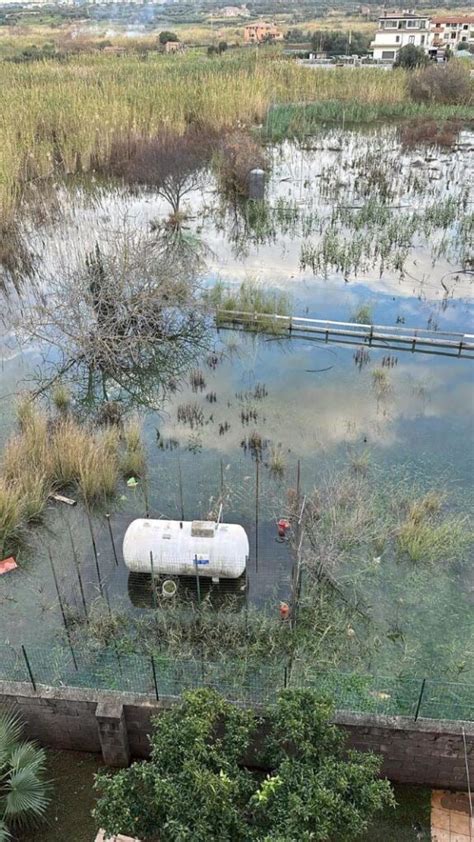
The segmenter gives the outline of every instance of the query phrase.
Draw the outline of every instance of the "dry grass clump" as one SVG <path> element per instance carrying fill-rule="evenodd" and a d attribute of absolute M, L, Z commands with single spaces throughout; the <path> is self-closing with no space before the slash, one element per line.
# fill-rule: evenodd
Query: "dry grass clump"
<path fill-rule="evenodd" d="M 408 83 L 410 95 L 414 101 L 420 103 L 459 104 L 472 104 L 474 88 L 470 73 L 470 68 L 460 61 L 452 61 L 442 65 L 431 62 L 425 67 L 415 71 L 409 76 Z"/>
<path fill-rule="evenodd" d="M 71 400 L 71 396 L 69 391 L 64 384 L 57 384 L 53 390 L 52 395 L 53 404 L 56 408 L 61 414 L 66 414 L 70 408 Z"/>
<path fill-rule="evenodd" d="M 452 515 L 439 519 L 444 497 L 438 492 L 432 491 L 420 498 L 409 503 L 405 519 L 398 528 L 396 532 L 396 538 L 397 548 L 400 554 L 405 555 L 413 562 L 450 562 L 461 558 L 464 550 L 468 547 L 472 539 L 472 534 L 465 516 Z"/>
<path fill-rule="evenodd" d="M 385 398 L 391 393 L 391 384 L 387 372 L 382 369 L 375 369 L 372 373 L 372 385 L 375 393 L 378 400 Z"/>
<path fill-rule="evenodd" d="M 87 505 L 100 503 L 115 493 L 121 472 L 127 475 L 142 475 L 145 469 L 145 455 L 141 439 L 139 422 L 133 420 L 125 426 L 122 439 L 118 427 L 95 428 L 81 425 L 70 416 L 52 419 L 25 396 L 18 403 L 19 432 L 11 437 L 7 443 L 1 461 L 0 510 L 0 548 L 3 552 L 18 539 L 24 526 L 40 519 L 50 494 L 56 491 L 69 490 L 79 492 Z"/>
<path fill-rule="evenodd" d="M 146 459 L 141 434 L 141 425 L 139 419 L 131 419 L 124 425 L 123 432 L 123 436 L 125 447 L 125 452 L 121 455 L 120 464 L 120 469 L 122 473 L 126 478 L 135 477 L 141 477 L 145 474 L 146 468 Z"/>
<path fill-rule="evenodd" d="M 280 478 L 284 475 L 286 467 L 286 461 L 281 445 L 274 446 L 272 445 L 270 449 L 269 466 L 270 473 L 275 477 Z"/>
<path fill-rule="evenodd" d="M 117 455 L 109 453 L 103 442 L 99 441 L 95 442 L 95 446 L 85 453 L 79 461 L 77 483 L 84 499 L 89 504 L 94 503 L 111 496 L 115 493 L 119 476 Z"/>
<path fill-rule="evenodd" d="M 6 554 L 11 543 L 18 538 L 23 515 L 22 503 L 19 489 L 15 486 L 8 485 L 2 480 L 0 483 L 0 556 Z"/>
<path fill-rule="evenodd" d="M 399 529 L 397 539 L 398 548 L 401 554 L 406 554 L 412 562 L 426 562 L 430 563 L 441 562 L 448 563 L 460 559 L 464 550 L 468 547 L 472 537 L 467 527 L 467 518 L 458 516 L 452 516 L 435 525 L 431 520 L 418 522 L 408 519 Z"/>
<path fill-rule="evenodd" d="M 404 124 L 399 128 L 399 135 L 401 143 L 407 148 L 411 148 L 420 144 L 424 144 L 435 145 L 441 147 L 451 148 L 457 142 L 462 125 L 462 121 L 458 120 L 438 121 L 428 120 L 415 121 Z"/>
<path fill-rule="evenodd" d="M 355 474 L 362 476 L 366 476 L 369 470 L 370 464 L 370 458 L 371 458 L 369 450 L 365 450 L 360 453 L 355 453 L 350 456 L 351 467 Z"/>

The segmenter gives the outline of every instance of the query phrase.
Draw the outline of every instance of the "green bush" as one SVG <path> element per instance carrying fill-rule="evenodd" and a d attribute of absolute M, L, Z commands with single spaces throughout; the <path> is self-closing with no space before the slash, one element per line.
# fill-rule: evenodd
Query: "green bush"
<path fill-rule="evenodd" d="M 266 777 L 252 773 L 241 765 L 249 752 L 256 730 L 261 723 L 255 713 L 227 702 L 213 690 L 201 689 L 184 694 L 182 703 L 156 717 L 151 738 L 151 759 L 114 774 L 98 773 L 95 786 L 101 793 L 93 816 L 109 836 L 122 832 L 146 840 L 159 834 L 160 842 L 190 841 L 195 842 L 264 842 L 271 839 L 292 842 L 336 839 L 340 842 L 350 842 L 366 829 L 375 813 L 394 801 L 389 782 L 377 779 L 381 760 L 372 754 L 346 752 L 343 732 L 329 722 L 334 712 L 332 704 L 308 691 L 283 691 L 276 705 L 266 712 L 266 739 L 256 763 L 271 770 Z"/>
<path fill-rule="evenodd" d="M 418 47 L 412 44 L 407 44 L 399 50 L 397 57 L 394 64 L 395 67 L 401 67 L 409 70 L 426 65 L 429 60 L 423 48 L 422 47 Z"/>

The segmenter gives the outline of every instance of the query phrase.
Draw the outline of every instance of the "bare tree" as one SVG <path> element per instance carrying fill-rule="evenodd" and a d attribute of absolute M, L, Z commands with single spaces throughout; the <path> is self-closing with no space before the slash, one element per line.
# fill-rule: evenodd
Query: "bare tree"
<path fill-rule="evenodd" d="M 213 146 L 212 137 L 190 129 L 180 136 L 165 131 L 151 139 L 137 141 L 132 148 L 117 145 L 112 153 L 112 169 L 129 183 L 147 186 L 153 188 L 168 201 L 174 215 L 179 213 L 182 199 L 201 184 L 203 170 L 209 163 Z"/>
<path fill-rule="evenodd" d="M 34 285 L 31 298 L 17 326 L 17 331 L 25 341 L 38 343 L 44 350 L 44 362 L 37 391 L 44 391 L 59 380 L 70 379 L 82 390 L 82 398 L 92 403 L 98 399 L 127 400 L 154 408 L 159 406 L 164 395 L 207 348 L 208 336 L 206 317 L 199 305 L 199 282 L 175 252 L 173 262 L 167 262 L 148 238 L 124 232 L 121 239 L 98 245 L 73 268 L 66 268 Z"/>

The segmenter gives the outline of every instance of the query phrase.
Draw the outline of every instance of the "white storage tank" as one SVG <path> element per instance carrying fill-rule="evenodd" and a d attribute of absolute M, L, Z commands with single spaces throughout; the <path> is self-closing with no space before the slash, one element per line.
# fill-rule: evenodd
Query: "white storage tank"
<path fill-rule="evenodd" d="M 244 573 L 249 555 L 249 542 L 246 532 L 241 525 L 202 521 L 172 521 L 145 519 L 137 519 L 130 524 L 125 534 L 123 544 L 123 553 L 126 566 L 133 572 L 151 574 L 152 568 L 150 552 L 153 556 L 153 571 L 155 575 L 172 575 L 193 576 L 198 572 L 200 576 L 210 577 L 215 581 L 221 578 L 236 579 Z"/>

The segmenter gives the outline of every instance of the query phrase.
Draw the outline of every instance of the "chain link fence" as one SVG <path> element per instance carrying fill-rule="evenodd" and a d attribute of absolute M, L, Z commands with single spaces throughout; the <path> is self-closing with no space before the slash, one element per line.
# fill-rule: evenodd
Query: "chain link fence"
<path fill-rule="evenodd" d="M 380 714 L 406 716 L 415 720 L 419 718 L 474 721 L 474 685 L 408 677 L 373 676 L 350 673 L 308 671 L 301 662 L 285 664 L 266 664 L 232 660 L 215 662 L 121 653 L 116 649 L 105 649 L 94 651 L 58 646 L 48 648 L 35 646 L 15 648 L 4 646 L 0 648 L 0 679 L 6 681 L 29 682 L 36 692 L 41 685 L 52 687 L 74 687 L 112 692 L 128 692 L 156 698 L 181 695 L 186 690 L 205 686 L 213 688 L 231 700 L 249 703 L 266 704 L 274 701 L 279 691 L 287 687 L 310 689 L 333 698 L 337 710 L 364 714 Z"/>

